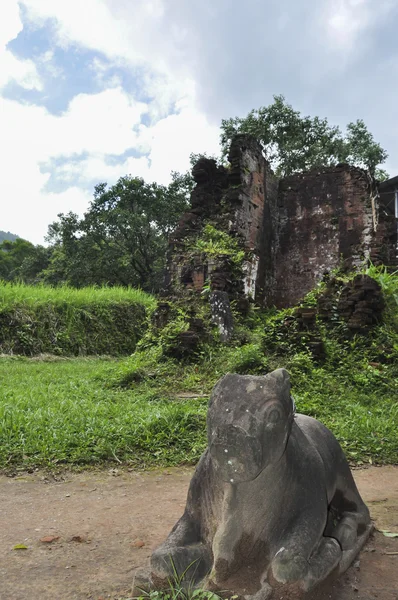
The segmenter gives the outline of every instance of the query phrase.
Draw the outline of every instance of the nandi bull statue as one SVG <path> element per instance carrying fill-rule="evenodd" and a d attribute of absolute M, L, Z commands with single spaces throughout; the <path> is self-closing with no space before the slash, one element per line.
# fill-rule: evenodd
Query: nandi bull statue
<path fill-rule="evenodd" d="M 191 481 L 185 511 L 165 541 L 152 555 L 150 575 L 145 581 L 144 573 L 137 573 L 135 587 L 145 584 L 160 589 L 175 572 L 181 575 L 184 571 L 187 584 L 253 600 L 264 600 L 272 597 L 275 590 L 293 593 L 285 598 L 300 597 L 332 574 L 345 571 L 363 546 L 372 528 L 368 510 L 361 498 L 340 445 L 330 431 L 315 419 L 296 413 L 291 393 L 289 375 L 283 368 L 264 376 L 225 375 L 215 386 L 210 400 L 208 412 L 208 448 L 202 456 Z"/>

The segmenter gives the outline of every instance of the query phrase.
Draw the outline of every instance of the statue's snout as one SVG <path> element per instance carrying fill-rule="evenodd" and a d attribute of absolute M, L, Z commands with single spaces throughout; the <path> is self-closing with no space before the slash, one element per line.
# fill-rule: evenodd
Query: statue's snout
<path fill-rule="evenodd" d="M 235 425 L 229 425 L 224 427 L 217 427 L 213 433 L 210 443 L 210 453 L 217 471 L 222 480 L 232 483 L 238 483 L 252 480 L 262 471 L 262 449 L 259 440 L 251 435 L 244 429 Z"/>

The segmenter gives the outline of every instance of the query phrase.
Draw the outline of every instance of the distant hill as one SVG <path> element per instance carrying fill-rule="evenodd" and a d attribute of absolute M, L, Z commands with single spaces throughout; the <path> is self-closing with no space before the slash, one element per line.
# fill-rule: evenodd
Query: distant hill
<path fill-rule="evenodd" d="M 16 235 L 9 232 L 5 232 L 0 230 L 0 243 L 4 241 L 4 240 L 15 241 L 19 236 Z"/>

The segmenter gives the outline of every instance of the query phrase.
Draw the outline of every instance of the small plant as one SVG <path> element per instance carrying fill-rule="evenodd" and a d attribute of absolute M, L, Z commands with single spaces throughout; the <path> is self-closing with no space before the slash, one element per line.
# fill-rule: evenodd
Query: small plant
<path fill-rule="evenodd" d="M 195 588 L 193 581 L 197 568 L 197 561 L 193 561 L 181 574 L 178 573 L 173 559 L 170 555 L 170 562 L 173 574 L 168 580 L 168 588 L 160 590 L 140 590 L 143 594 L 132 599 L 133 600 L 222 600 L 219 595 L 211 591 Z"/>
<path fill-rule="evenodd" d="M 197 238 L 189 247 L 189 250 L 193 253 L 203 253 L 209 258 L 228 258 L 231 263 L 236 266 L 241 266 L 246 256 L 246 254 L 239 244 L 238 240 L 227 233 L 216 229 L 212 224 L 207 224 L 204 228 L 201 237 Z"/>

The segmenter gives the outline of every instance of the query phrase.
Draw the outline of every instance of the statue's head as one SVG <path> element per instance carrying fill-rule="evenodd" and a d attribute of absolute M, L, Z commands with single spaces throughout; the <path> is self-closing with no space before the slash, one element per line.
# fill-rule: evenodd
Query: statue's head
<path fill-rule="evenodd" d="M 209 450 L 216 470 L 221 479 L 233 483 L 239 483 L 255 479 L 266 467 L 277 462 L 284 453 L 294 417 L 294 403 L 290 393 L 290 380 L 287 371 L 283 369 L 278 369 L 265 376 L 246 376 L 234 374 L 227 374 L 216 385 L 210 399 L 207 422 Z"/>

